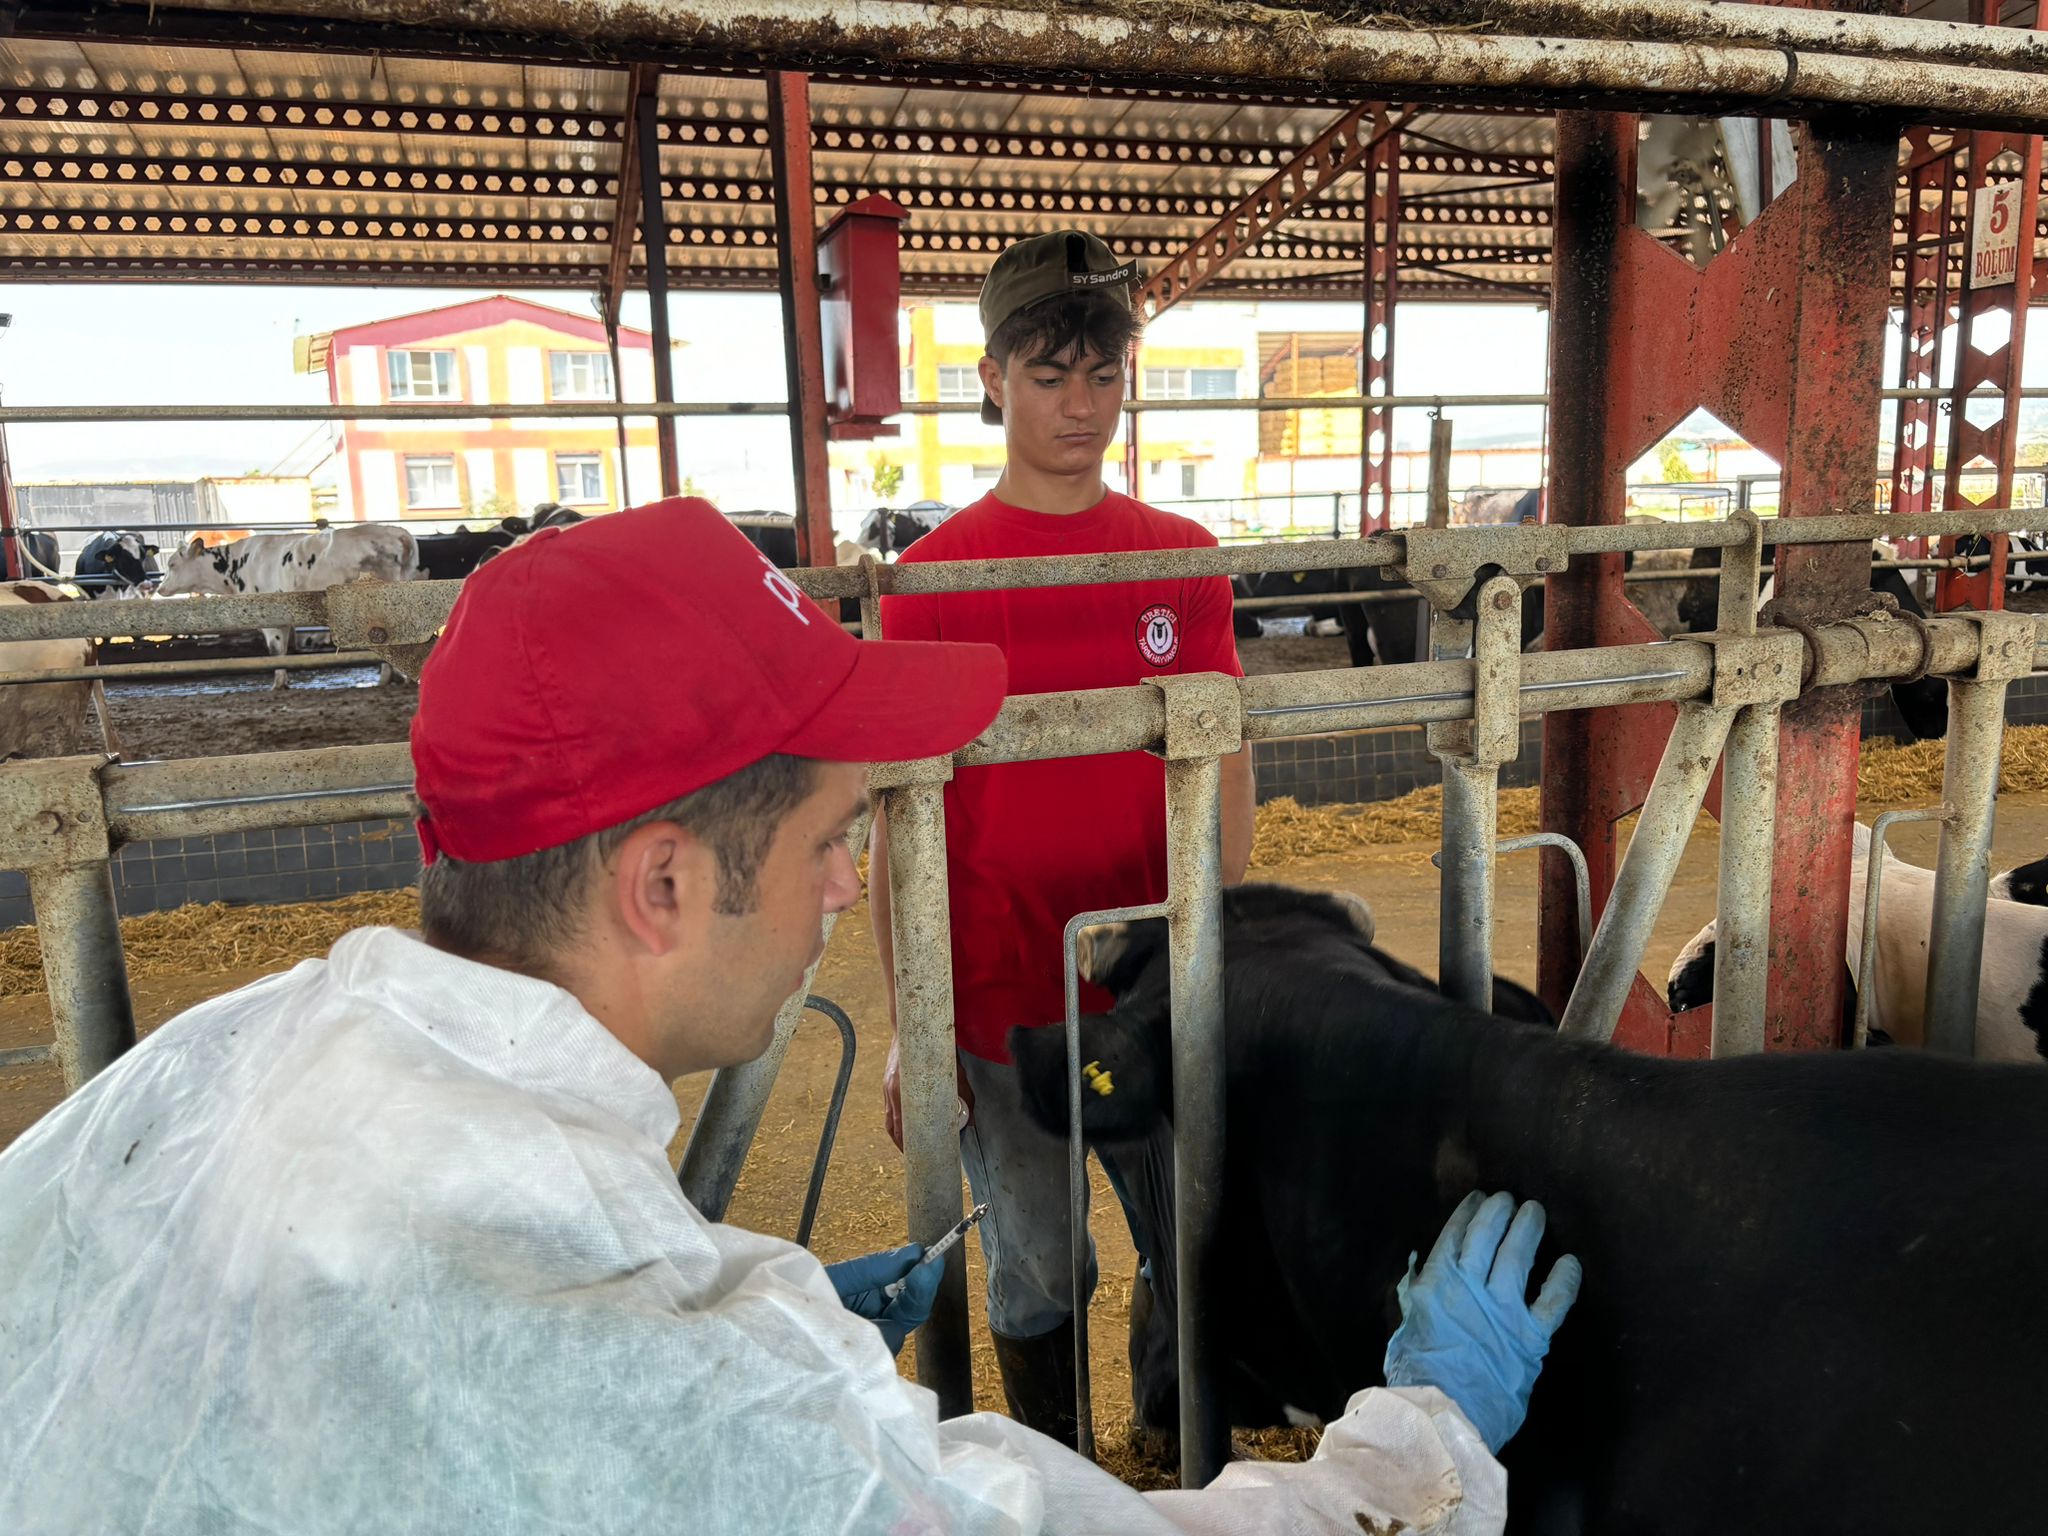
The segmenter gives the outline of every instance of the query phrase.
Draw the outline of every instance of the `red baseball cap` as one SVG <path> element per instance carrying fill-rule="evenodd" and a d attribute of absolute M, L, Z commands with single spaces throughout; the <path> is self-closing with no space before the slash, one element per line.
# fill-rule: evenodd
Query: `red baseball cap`
<path fill-rule="evenodd" d="M 1003 699 L 1007 667 L 999 649 L 981 644 L 859 641 L 777 570 L 714 506 L 697 498 L 677 498 L 536 533 L 468 577 L 423 673 L 410 737 L 424 854 L 482 863 L 522 856 L 618 825 L 775 753 L 847 763 L 904 760 L 950 753 L 991 722 Z"/>

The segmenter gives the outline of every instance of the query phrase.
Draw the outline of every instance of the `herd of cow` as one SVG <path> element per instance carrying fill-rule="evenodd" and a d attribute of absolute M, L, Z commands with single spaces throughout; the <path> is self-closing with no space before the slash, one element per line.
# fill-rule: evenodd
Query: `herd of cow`
<path fill-rule="evenodd" d="M 2048 1362 L 2038 1286 L 2048 1250 L 2048 1071 L 2042 1070 L 2043 951 L 2036 938 L 2015 943 L 2013 980 L 1986 959 L 1985 989 L 2018 1006 L 2030 1065 L 1954 1061 L 1899 1047 L 1681 1062 L 1558 1037 L 1540 1001 L 1499 980 L 1493 1016 L 1458 1005 L 1376 946 L 1362 902 L 1276 886 L 1247 886 L 1224 895 L 1227 1166 L 1206 1311 L 1218 1319 L 1232 1423 L 1259 1426 L 1333 1419 L 1356 1388 L 1376 1382 L 1399 1311 L 1395 1282 L 1468 1189 L 1507 1190 L 1547 1205 L 1551 1245 L 1583 1259 L 1585 1288 L 1538 1381 L 1526 1425 L 1506 1449 L 1512 1532 L 1551 1533 L 1802 1531 L 1904 1536 L 1949 1529 L 2030 1530 L 2048 1504 L 2048 1462 L 2038 1455 L 2037 1405 Z M 1175 1230 L 1170 1017 L 1165 923 L 1158 920 L 1089 931 L 1082 970 L 1115 997 L 1113 1012 L 1083 1019 L 1081 1056 L 1112 1089 L 1083 1095 L 1083 1133 L 1124 1193 L 1143 1267 L 1132 1300 L 1130 1348 L 1136 1424 L 1166 1440 L 1177 1423 Z M 1010 1041 L 1035 1119 L 1062 1137 L 1068 1129 L 1065 1040 L 1060 1030 L 1016 1030 Z M 1885 882 L 1900 975 L 1924 958 L 1926 912 L 1897 867 Z M 1903 1046 L 1914 1004 L 1879 967 L 1887 1031 Z M 2047 862 L 2000 879 L 2007 895 L 2041 892 Z M 1995 899 L 2028 915 L 2030 936 L 2048 931 L 2048 910 Z"/>

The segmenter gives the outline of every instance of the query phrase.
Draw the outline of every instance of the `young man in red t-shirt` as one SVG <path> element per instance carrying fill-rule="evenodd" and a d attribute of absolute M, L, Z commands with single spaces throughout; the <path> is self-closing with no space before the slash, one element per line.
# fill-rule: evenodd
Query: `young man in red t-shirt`
<path fill-rule="evenodd" d="M 1028 1122 L 1004 1043 L 1010 1027 L 1052 1025 L 1063 1018 L 1062 929 L 1076 912 L 1163 900 L 1166 892 L 1164 765 L 1142 752 L 960 770 L 945 792 L 955 1013 L 962 1099 L 972 1110 L 961 1153 L 976 1199 L 991 1206 L 979 1233 L 988 1267 L 988 1313 L 1011 1415 L 1070 1444 L 1075 1440 L 1073 1323 L 1066 1143 Z M 914 543 L 905 563 L 1214 546 L 1216 539 L 1200 525 L 1105 489 L 1103 459 L 1121 421 L 1126 359 L 1140 327 L 1131 298 L 1137 275 L 1094 236 L 1064 231 L 1013 244 L 994 264 L 982 290 L 984 421 L 1005 427 L 1007 464 L 993 491 Z M 1157 675 L 1214 671 L 1240 676 L 1226 577 L 883 598 L 882 632 L 891 639 L 985 640 L 1006 652 L 1011 694 L 1128 686 Z M 1242 879 L 1251 847 L 1254 795 L 1248 748 L 1223 763 L 1222 869 L 1226 884 Z M 893 990 L 885 828 L 877 821 L 869 886 L 879 952 Z M 901 1147 L 898 1056 L 892 1043 L 884 1084 L 888 1129 Z M 1083 1011 L 1106 1011 L 1109 995 L 1083 983 Z"/>

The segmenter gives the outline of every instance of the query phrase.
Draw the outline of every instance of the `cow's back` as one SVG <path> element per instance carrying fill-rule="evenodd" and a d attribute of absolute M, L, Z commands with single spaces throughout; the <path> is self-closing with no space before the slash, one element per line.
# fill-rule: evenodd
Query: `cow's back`
<path fill-rule="evenodd" d="M 91 684 L 86 681 L 0 686 L 0 758 L 62 755 L 76 749 L 87 722 Z M 0 642 L 0 671 L 19 672 L 82 668 L 93 664 L 93 642 L 85 639 L 41 639 Z M 27 581 L 0 585 L 0 608 L 15 611 L 70 599 L 68 594 L 47 583 Z"/>
<path fill-rule="evenodd" d="M 281 590 L 315 590 L 354 581 L 411 581 L 419 575 L 417 547 L 410 530 L 379 524 L 330 526 L 302 536 L 293 562 L 284 568 L 287 584 Z"/>

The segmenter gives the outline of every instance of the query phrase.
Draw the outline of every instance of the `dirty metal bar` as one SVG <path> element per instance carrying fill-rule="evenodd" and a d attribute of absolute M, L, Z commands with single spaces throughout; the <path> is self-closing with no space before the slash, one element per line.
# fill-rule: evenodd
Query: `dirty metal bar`
<path fill-rule="evenodd" d="M 960 1219 L 962 1175 L 957 1128 L 958 1096 L 943 789 L 953 770 L 944 758 L 878 767 L 871 776 L 871 789 L 879 789 L 888 831 L 889 869 L 909 1241 L 930 1243 Z M 947 1257 L 940 1291 L 929 1321 L 916 1332 L 917 1379 L 937 1395 L 941 1418 L 974 1411 L 968 1334 L 965 1251 L 957 1246 Z"/>
<path fill-rule="evenodd" d="M 1755 705 L 1739 710 L 1728 732 L 1724 760 L 1714 981 L 1713 1056 L 1748 1054 L 1764 1050 L 1768 979 L 1769 924 L 1778 775 L 1779 706 Z"/>
<path fill-rule="evenodd" d="M 1080 913 L 1066 923 L 1063 934 L 1066 1064 L 1069 1114 L 1068 1157 L 1071 1280 L 1074 1304 L 1077 1447 L 1079 1454 L 1095 1460 L 1089 1349 L 1089 1317 L 1087 1275 L 1090 1241 L 1087 1214 L 1089 1192 L 1083 1119 L 1078 943 L 1082 931 L 1092 926 L 1171 916 L 1170 902 Z"/>
<path fill-rule="evenodd" d="M 1850 1045 L 1860 1050 L 1868 1045 L 1870 1011 L 1875 981 L 1876 951 L 1883 867 L 1887 852 L 1886 841 L 1891 826 L 1906 822 L 1947 821 L 1950 813 L 1945 809 L 1890 810 L 1879 815 L 1871 825 L 1869 850 L 1865 862 L 1865 893 L 1860 947 L 1857 952 L 1856 979 L 1857 995 Z"/>
<path fill-rule="evenodd" d="M 1481 1011 L 1491 1011 L 1493 984 L 1492 947 L 1494 919 L 1499 765 L 1448 755 L 1443 759 L 1442 870 L 1439 940 L 1440 991 Z"/>
<path fill-rule="evenodd" d="M 833 547 L 821 313 L 814 208 L 809 77 L 799 72 L 771 72 L 766 80 L 786 389 L 796 512 L 797 564 L 810 566 L 831 565 Z"/>
<path fill-rule="evenodd" d="M 136 1033 L 110 865 L 105 859 L 85 863 L 45 866 L 29 870 L 28 876 L 56 1042 L 54 1053 L 61 1068 L 67 1093 L 76 1091 L 135 1044 Z"/>
<path fill-rule="evenodd" d="M 1504 91 L 1529 108 L 1651 101 L 1664 112 L 1707 98 L 1722 112 L 1769 108 L 1776 116 L 1805 117 L 1829 105 L 1844 105 L 1968 126 L 1980 122 L 2022 128 L 2048 123 L 2048 85 L 2037 71 L 1942 63 L 1944 42 L 1968 45 L 1983 29 L 1955 28 L 1908 32 L 1891 58 L 1872 60 L 1815 48 L 1520 36 L 1416 28 L 1412 31 L 1344 24 L 1314 16 L 1309 38 L 1260 18 L 1160 21 L 1092 10 L 1040 11 L 1013 5 L 969 3 L 952 6 L 941 28 L 915 0 L 778 0 L 769 8 L 738 9 L 697 0 L 650 6 L 643 0 L 529 0 L 496 26 L 527 36 L 674 50 L 676 62 L 745 60 L 757 67 L 899 69 L 1009 78 L 1046 70 L 1065 77 L 1080 58 L 1102 84 L 1198 83 L 1211 90 L 1242 81 L 1312 84 L 1316 93 L 1493 98 Z M 194 0 L 194 7 L 479 31 L 480 14 L 472 0 Z"/>
<path fill-rule="evenodd" d="M 716 1070 L 707 1089 L 683 1155 L 678 1174 L 680 1187 L 693 1206 L 710 1221 L 723 1221 L 741 1171 L 804 1009 L 811 1004 L 809 994 L 818 963 L 813 961 L 800 987 L 778 1010 L 769 1046 L 753 1061 Z M 872 818 L 863 813 L 849 833 L 849 845 L 856 862 L 866 844 Z M 829 942 L 838 914 L 828 912 L 823 921 L 822 944 Z"/>
<path fill-rule="evenodd" d="M 1718 757 L 1728 735 L 1735 711 L 1690 701 L 1681 705 L 1668 743 L 1617 874 L 1610 897 L 1559 1026 L 1560 1036 L 1604 1041 L 1612 1036 L 1679 860 L 1698 815 Z"/>
<path fill-rule="evenodd" d="M 1181 1459 L 1181 1486 L 1200 1489 L 1213 1480 L 1229 1459 L 1228 1402 L 1214 1276 L 1218 1273 L 1226 1141 L 1226 1083 L 1223 1024 L 1223 963 L 1221 921 L 1221 762 L 1217 757 L 1195 757 L 1167 762 L 1167 796 L 1171 1039 L 1173 1076 Z"/>
<path fill-rule="evenodd" d="M 1625 36 L 1647 41 L 1753 44 L 1769 48 L 1812 49 L 1822 53 L 1902 58 L 1935 57 L 1950 62 L 2035 70 L 2048 69 L 2048 48 L 2040 39 L 2004 27 L 1976 26 L 1830 10 L 1817 12 L 1765 4 L 1731 4 L 1721 0 L 1488 0 L 1465 7 L 1473 20 L 1522 31 L 1557 31 L 1568 35 Z"/>
<path fill-rule="evenodd" d="M 851 1020 L 844 1010 L 829 999 L 806 995 L 804 1009 L 818 1013 L 834 1025 L 841 1039 L 841 1056 L 808 1185 L 795 1239 L 799 1246 L 808 1248 L 838 1132 L 839 1126 L 857 1055 L 857 1037 Z"/>
<path fill-rule="evenodd" d="M 1538 832 L 1498 842 L 1495 852 L 1499 855 L 1530 849 L 1550 848 L 1564 853 L 1574 873 L 1578 899 L 1579 931 L 1584 937 L 1582 944 L 1589 944 L 1593 930 L 1590 905 L 1590 876 L 1584 853 L 1571 838 L 1558 833 Z"/>
<path fill-rule="evenodd" d="M 228 658 L 208 661 L 120 663 L 42 671 L 0 672 L 0 686 L 72 681 L 164 680 L 244 675 L 270 676 L 277 671 L 315 671 L 379 665 L 384 659 L 374 652 L 340 652 L 329 654 Z"/>
<path fill-rule="evenodd" d="M 110 766 L 100 775 L 109 830 L 116 843 L 205 835 L 244 828 L 317 825 L 328 822 L 411 817 L 411 762 L 406 744 L 395 743 Z"/>
<path fill-rule="evenodd" d="M 1928 949 L 1925 1048 L 1964 1057 L 1975 1055 L 1975 1033 L 1990 866 L 1990 850 L 2005 719 L 2006 678 L 1951 680 L 1949 687 L 1949 723 L 1943 777 L 1943 823 L 1938 853 Z"/>

